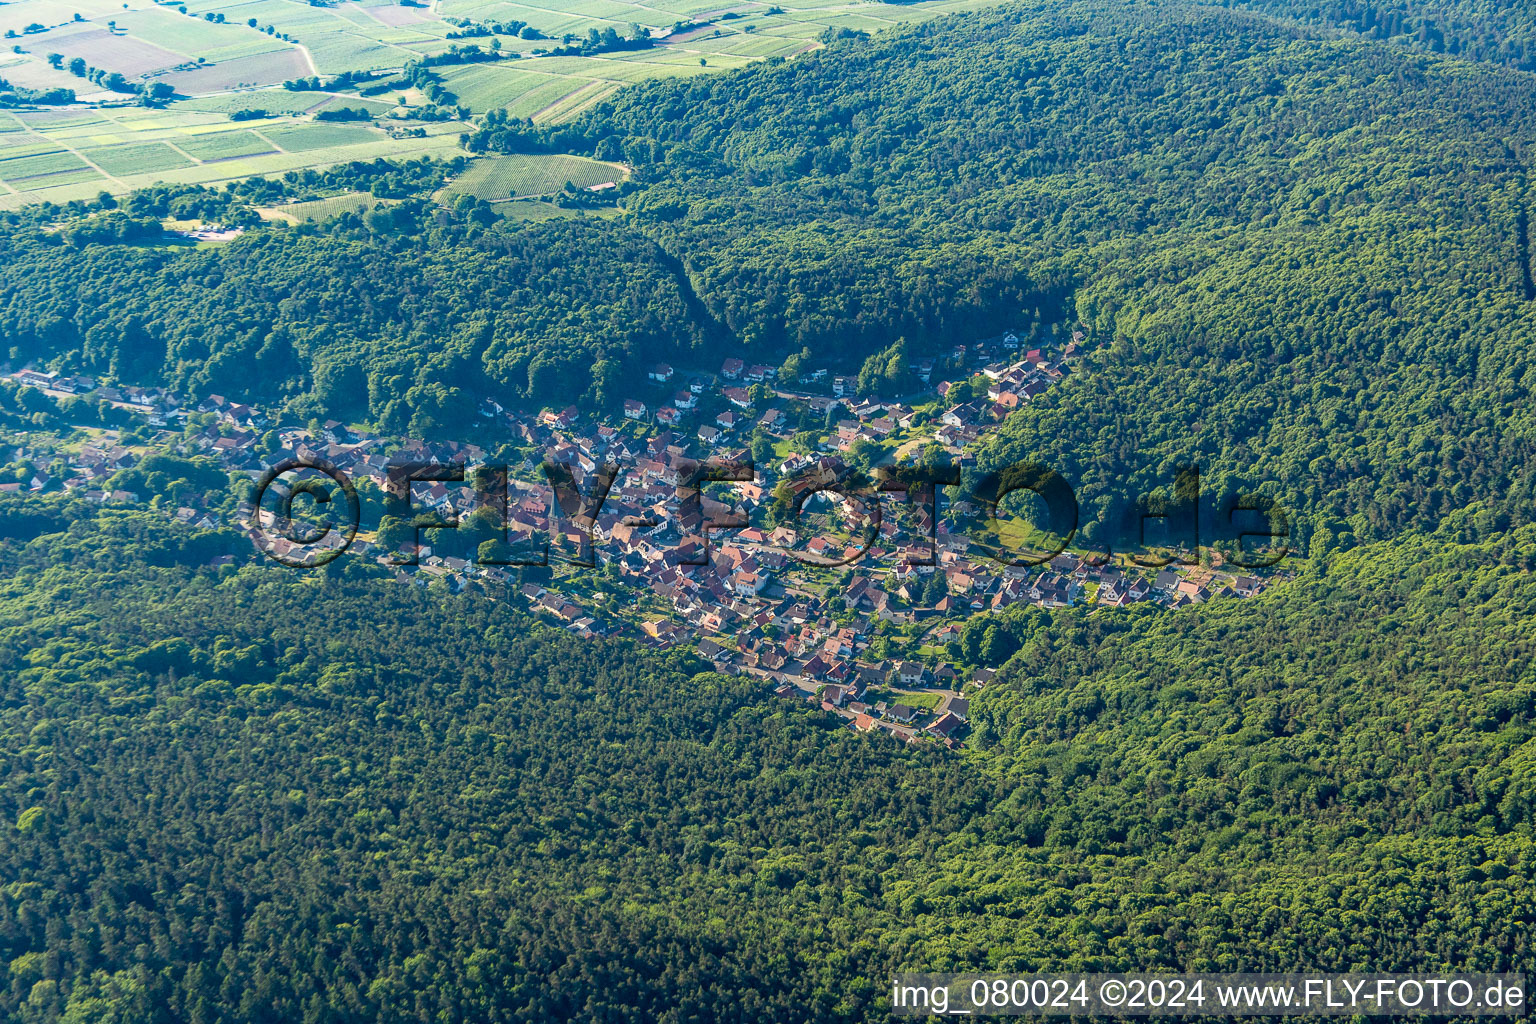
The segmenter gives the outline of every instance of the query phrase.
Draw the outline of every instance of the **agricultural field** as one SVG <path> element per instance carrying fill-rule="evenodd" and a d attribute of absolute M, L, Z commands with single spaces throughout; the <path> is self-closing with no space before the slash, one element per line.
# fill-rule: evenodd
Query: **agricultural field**
<path fill-rule="evenodd" d="M 446 200 L 465 194 L 493 202 L 514 198 L 542 196 L 557 193 L 568 181 L 583 188 L 605 183 L 622 181 L 627 172 L 622 165 L 565 155 L 511 155 L 478 160 L 438 194 Z"/>
<path fill-rule="evenodd" d="M 0 4 L 0 31 L 14 31 L 16 52 L 0 55 L 0 76 L 23 88 L 74 88 L 80 102 L 74 107 L 0 113 L 0 209 L 31 201 L 87 198 L 103 190 L 120 193 L 159 181 L 214 182 L 360 159 L 458 155 L 461 123 L 428 123 L 426 139 L 394 139 L 378 125 L 314 122 L 316 112 L 334 106 L 362 107 L 386 119 L 403 93 L 413 105 L 426 102 L 416 90 L 403 87 L 373 99 L 327 91 L 288 91 L 281 82 L 356 70 L 391 71 L 455 45 L 499 46 L 507 59 L 437 68 L 444 88 L 474 114 L 497 108 L 544 123 L 568 120 L 629 84 L 657 77 L 708 74 L 817 48 L 816 38 L 830 26 L 872 30 L 991 3 L 995 0 L 934 0 L 904 5 L 832 0 L 750 1 L 725 10 L 710 0 L 572 0 L 558 7 L 505 0 L 439 0 L 430 7 L 404 6 L 384 0 L 344 0 L 322 7 L 290 0 L 79 0 L 21 0 Z M 477 195 L 492 201 L 549 195 L 569 180 L 585 186 L 616 179 L 622 168 L 555 156 L 479 161 L 444 193 Z M 549 49 L 609 27 L 625 34 L 644 26 L 659 43 L 647 49 L 586 56 L 548 56 Z M 94 68 L 123 75 L 131 86 L 163 81 L 177 91 L 173 103 L 147 110 L 123 92 L 110 92 L 69 70 L 75 58 Z M 461 19 L 524 23 L 541 36 L 531 40 L 508 34 L 448 40 Z M 264 110 L 265 118 L 231 123 L 232 112 Z M 529 208 L 532 216 L 560 215 Z"/>
<path fill-rule="evenodd" d="M 111 145 L 81 150 L 81 154 L 108 175 L 136 175 L 182 167 L 194 166 L 195 162 L 192 157 L 162 142 L 149 142 L 129 145 Z"/>
<path fill-rule="evenodd" d="M 401 8 L 394 4 L 362 3 L 346 0 L 327 6 L 311 6 L 286 0 L 189 0 L 184 4 L 193 17 L 223 16 L 227 22 L 245 26 L 254 18 L 259 32 L 271 26 L 279 37 L 286 35 L 303 50 L 314 69 L 307 74 L 332 75 L 354 70 L 397 69 L 427 53 L 441 52 L 449 46 L 445 38 L 453 26 L 423 8 Z M 373 11 L 411 11 L 405 17 L 376 16 Z"/>
<path fill-rule="evenodd" d="M 291 223 L 320 222 L 348 213 L 363 213 L 379 205 L 392 205 L 399 200 L 381 199 L 362 192 L 351 192 L 323 199 L 257 209 L 264 219 Z"/>
<path fill-rule="evenodd" d="M 158 182 L 213 183 L 349 161 L 430 156 L 447 159 L 462 154 L 458 134 L 466 127 L 454 121 L 429 125 L 427 139 L 393 139 L 383 128 L 368 124 L 316 122 L 304 114 L 278 113 L 259 119 L 232 123 L 229 113 L 195 107 L 215 105 L 211 99 L 174 102 L 163 110 L 131 106 L 31 111 L 0 111 L 0 209 L 43 200 L 59 202 L 93 197 L 102 190 L 120 194 Z M 245 95 L 293 98 L 293 104 L 309 111 L 333 102 L 349 106 L 371 106 L 367 101 L 324 93 L 286 93 L 279 91 Z"/>
<path fill-rule="evenodd" d="M 623 215 L 623 211 L 615 207 L 602 207 L 595 209 L 568 209 L 544 200 L 528 198 L 501 203 L 496 206 L 496 213 L 504 219 L 512 221 L 542 221 L 580 217 L 615 218 Z"/>
<path fill-rule="evenodd" d="M 66 69 L 74 59 L 104 71 L 120 73 L 131 85 L 164 81 L 185 95 L 276 85 L 289 78 L 312 74 L 312 65 L 302 48 L 241 20 L 220 22 L 143 0 L 109 6 L 81 5 L 53 0 L 24 0 L 0 7 L 0 29 L 18 32 L 22 56 L 67 78 L 53 84 L 74 88 L 82 97 L 99 92 L 99 87 Z M 59 68 L 49 67 L 48 59 L 57 54 Z M 44 31 L 26 32 L 27 26 L 44 25 Z"/>
<path fill-rule="evenodd" d="M 283 150 L 290 153 L 302 153 L 323 150 L 336 150 L 377 140 L 387 137 L 381 130 L 370 125 L 345 123 L 304 123 L 289 125 L 283 125 L 263 131 L 262 135 Z"/>

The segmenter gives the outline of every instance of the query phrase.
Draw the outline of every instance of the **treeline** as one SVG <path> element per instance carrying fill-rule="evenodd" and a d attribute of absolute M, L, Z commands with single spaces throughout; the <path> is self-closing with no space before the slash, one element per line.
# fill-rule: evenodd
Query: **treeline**
<path fill-rule="evenodd" d="M 70 89 L 57 87 L 44 90 L 39 90 L 16 86 L 4 78 L 0 78 L 0 108 L 13 108 L 31 105 L 61 105 L 75 102 L 75 92 Z"/>
<path fill-rule="evenodd" d="M 551 49 L 547 54 L 551 56 L 585 56 L 650 48 L 654 43 L 648 31 L 633 22 L 624 36 L 611 26 L 604 27 L 601 31 L 589 28 L 586 38 L 572 39 L 569 35 L 567 44 Z"/>
<path fill-rule="evenodd" d="M 186 252 L 99 246 L 65 250 L 52 232 L 16 232 L 0 243 L 7 292 L 0 304 L 0 324 L 24 358 L 62 350 L 71 362 L 128 380 L 163 380 L 186 393 L 228 392 L 276 403 L 287 397 L 295 415 L 361 415 L 397 432 L 459 433 L 476 421 L 479 398 L 488 393 L 517 395 L 531 402 L 562 395 L 602 406 L 622 400 L 623 367 L 643 354 L 684 353 L 704 338 L 688 312 L 682 286 L 653 243 L 620 222 L 556 221 L 528 230 L 491 227 L 473 199 L 455 214 L 418 200 L 336 221 L 328 229 L 254 233 L 189 262 Z M 160 202 L 140 193 L 124 203 L 128 214 L 182 215 L 221 193 L 181 195 Z M 138 284 L 125 293 L 114 282 L 130 278 Z"/>

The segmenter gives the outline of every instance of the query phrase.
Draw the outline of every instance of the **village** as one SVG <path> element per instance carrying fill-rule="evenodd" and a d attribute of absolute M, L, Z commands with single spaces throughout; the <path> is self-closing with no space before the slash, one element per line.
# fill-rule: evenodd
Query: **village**
<path fill-rule="evenodd" d="M 450 530 L 405 530 L 405 543 L 368 521 L 354 538 L 334 529 L 310 549 L 283 536 L 258 538 L 275 559 L 303 553 L 311 565 L 348 543 L 347 556 L 375 559 L 404 584 L 480 591 L 524 605 L 535 614 L 579 636 L 625 635 L 655 649 L 691 648 L 721 672 L 761 677 L 781 697 L 814 703 L 860 731 L 883 731 L 907 741 L 958 745 L 967 733 L 967 697 L 990 681 L 991 669 L 960 667 L 1000 657 L 986 623 L 1014 606 L 1104 613 L 1134 605 L 1173 607 L 1258 594 L 1277 577 L 1204 564 L 1145 567 L 1122 560 L 1102 564 L 1066 549 L 1038 565 L 1012 565 L 972 537 L 963 500 L 929 514 L 921 495 L 861 495 L 841 485 L 859 472 L 902 461 L 969 465 L 976 442 L 1010 413 L 1067 376 L 1085 351 L 1083 328 L 1071 326 L 1025 342 L 1012 332 L 912 363 L 915 395 L 887 400 L 850 378 L 792 360 L 793 380 L 779 368 L 728 358 L 715 368 L 688 370 L 657 363 L 617 416 L 596 417 L 571 407 L 524 415 L 485 396 L 478 409 L 484 439 L 476 443 L 381 437 L 334 421 L 291 424 L 257 405 L 218 395 L 184 401 L 170 392 L 27 368 L 6 374 L 39 408 L 106 407 L 137 425 L 129 444 L 123 430 L 97 429 L 87 443 L 42 450 L 23 438 L 5 453 L 14 472 L 0 493 L 70 491 L 104 504 L 151 504 L 193 528 L 255 528 L 256 510 L 227 493 L 140 493 L 118 486 L 153 452 L 211 459 L 224 473 L 255 479 L 284 458 L 325 463 L 348 476 L 371 509 L 401 486 L 390 470 L 407 463 L 508 467 L 500 536 L 472 551 L 453 546 Z M 407 485 L 411 510 L 446 523 L 471 523 L 485 498 L 465 482 L 420 479 Z M 605 464 L 621 467 L 599 509 L 565 515 L 546 477 L 545 462 L 565 467 L 579 494 L 588 494 Z M 709 457 L 753 461 L 752 479 L 708 484 L 686 501 L 688 472 Z M 802 490 L 804 519 L 784 514 L 795 489 Z M 871 499 L 888 510 L 871 516 Z"/>

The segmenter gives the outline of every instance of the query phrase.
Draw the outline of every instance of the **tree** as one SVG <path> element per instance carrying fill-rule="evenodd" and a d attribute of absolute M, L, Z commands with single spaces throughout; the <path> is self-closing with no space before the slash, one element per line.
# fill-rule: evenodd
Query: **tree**
<path fill-rule="evenodd" d="M 754 463 L 759 469 L 760 473 L 764 467 L 771 466 L 775 460 L 774 444 L 772 438 L 760 429 L 755 429 L 751 437 L 750 450 Z"/>
<path fill-rule="evenodd" d="M 386 515 L 381 518 L 376 534 L 376 539 L 379 546 L 387 551 L 395 551 L 412 542 L 415 536 L 414 527 L 404 518 L 391 515 Z"/>
<path fill-rule="evenodd" d="M 807 347 L 797 352 L 793 352 L 785 358 L 779 370 L 778 379 L 783 382 L 792 383 L 796 382 L 804 371 L 804 364 L 811 359 L 812 355 L 811 349 Z"/>

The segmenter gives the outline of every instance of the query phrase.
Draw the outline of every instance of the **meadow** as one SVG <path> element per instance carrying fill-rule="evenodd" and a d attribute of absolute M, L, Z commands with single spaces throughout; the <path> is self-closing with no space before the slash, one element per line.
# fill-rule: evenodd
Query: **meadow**
<path fill-rule="evenodd" d="M 583 188 L 604 183 L 621 181 L 627 172 L 621 165 L 572 156 L 556 155 L 511 155 L 478 160 L 440 191 L 439 196 L 447 200 L 465 194 L 493 202 L 504 200 L 549 195 L 560 191 L 568 181 Z"/>
<path fill-rule="evenodd" d="M 381 199 L 364 192 L 349 192 L 341 195 L 310 201 L 279 206 L 258 208 L 258 212 L 264 219 L 276 221 L 280 220 L 295 224 L 306 222 L 319 222 L 348 213 L 363 213 L 379 205 L 391 205 L 399 200 Z"/>

